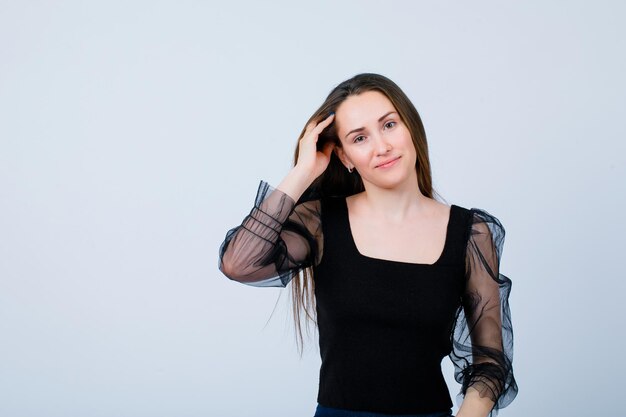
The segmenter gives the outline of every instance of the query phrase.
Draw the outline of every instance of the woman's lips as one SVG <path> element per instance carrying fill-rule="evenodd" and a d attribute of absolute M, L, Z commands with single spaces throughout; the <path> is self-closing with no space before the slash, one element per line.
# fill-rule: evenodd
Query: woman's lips
<path fill-rule="evenodd" d="M 387 168 L 393 166 L 398 161 L 400 157 L 398 157 L 394 159 L 385 164 L 378 165 L 376 168 Z"/>

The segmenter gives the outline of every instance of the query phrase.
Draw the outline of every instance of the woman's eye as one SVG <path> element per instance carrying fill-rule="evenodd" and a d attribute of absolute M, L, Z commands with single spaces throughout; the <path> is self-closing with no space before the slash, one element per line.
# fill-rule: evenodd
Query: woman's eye
<path fill-rule="evenodd" d="M 386 127 L 390 128 L 394 126 L 395 126 L 396 122 L 392 121 L 390 121 L 386 123 L 385 126 Z"/>
<path fill-rule="evenodd" d="M 360 139 L 364 139 L 364 136 L 358 136 L 354 138 L 353 142 L 360 142 L 359 138 Z"/>

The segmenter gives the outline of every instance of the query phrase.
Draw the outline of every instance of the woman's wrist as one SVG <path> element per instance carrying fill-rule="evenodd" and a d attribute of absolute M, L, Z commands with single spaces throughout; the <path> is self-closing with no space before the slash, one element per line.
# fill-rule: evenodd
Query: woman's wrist
<path fill-rule="evenodd" d="M 487 397 L 481 397 L 478 391 L 471 387 L 469 387 L 466 392 L 460 408 L 455 417 L 484 417 L 488 416 L 492 409 L 494 404 L 492 400 Z"/>
<path fill-rule="evenodd" d="M 295 201 L 297 201 L 314 180 L 310 178 L 310 173 L 306 172 L 297 166 L 294 166 L 282 181 L 276 188 L 289 196 Z"/>

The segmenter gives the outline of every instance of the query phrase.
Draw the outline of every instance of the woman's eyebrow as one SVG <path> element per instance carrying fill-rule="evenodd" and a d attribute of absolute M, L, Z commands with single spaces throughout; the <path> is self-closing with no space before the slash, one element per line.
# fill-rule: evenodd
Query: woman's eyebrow
<path fill-rule="evenodd" d="M 346 138 L 352 133 L 362 131 L 366 129 L 363 127 L 360 128 L 354 129 L 349 132 L 345 135 L 345 139 Z M 395 111 L 391 111 L 382 116 L 378 119 L 378 122 L 380 122 L 384 119 L 391 114 L 396 113 Z"/>

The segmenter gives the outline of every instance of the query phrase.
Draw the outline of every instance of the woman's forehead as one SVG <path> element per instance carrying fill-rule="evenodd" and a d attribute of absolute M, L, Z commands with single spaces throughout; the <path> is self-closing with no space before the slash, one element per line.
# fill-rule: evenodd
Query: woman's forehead
<path fill-rule="evenodd" d="M 335 121 L 338 129 L 338 133 L 355 129 L 360 128 L 373 123 L 378 123 L 378 119 L 390 112 L 395 112 L 396 110 L 390 100 L 383 94 L 377 91 L 368 91 L 357 95 L 350 96 L 340 104 L 336 111 L 336 117 Z"/>

